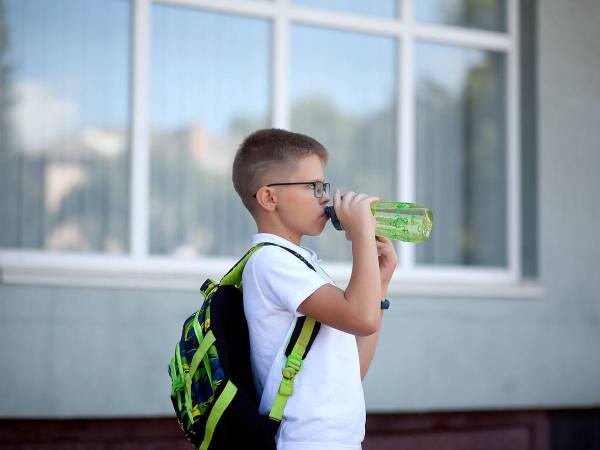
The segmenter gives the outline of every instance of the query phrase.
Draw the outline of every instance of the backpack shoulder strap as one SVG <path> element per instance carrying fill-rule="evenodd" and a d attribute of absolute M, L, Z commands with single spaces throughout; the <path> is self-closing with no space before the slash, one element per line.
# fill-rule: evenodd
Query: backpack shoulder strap
<path fill-rule="evenodd" d="M 285 354 L 286 358 L 286 362 L 282 372 L 283 377 L 269 416 L 272 420 L 281 421 L 287 401 L 293 390 L 294 379 L 301 369 L 302 363 L 316 338 L 321 324 L 310 317 L 306 316 L 297 318 L 295 326 L 287 345 Z M 274 243 L 266 242 L 261 242 L 251 248 L 221 279 L 219 285 L 233 285 L 238 288 L 242 288 L 242 276 L 244 268 L 249 259 L 255 251 L 264 246 L 269 245 L 277 246 L 289 252 L 301 260 L 312 270 L 316 272 L 316 270 L 302 255 L 291 249 Z"/>
<path fill-rule="evenodd" d="M 264 246 L 271 245 L 279 247 L 286 250 L 304 262 L 311 270 L 316 271 L 314 267 L 301 255 L 293 250 L 277 244 L 268 242 L 262 242 L 257 244 L 247 251 L 245 255 L 221 278 L 220 285 L 233 285 L 240 289 L 241 287 L 242 273 L 247 262 L 254 252 Z"/>
<path fill-rule="evenodd" d="M 284 410 L 290 395 L 292 395 L 294 382 L 296 376 L 301 370 L 303 361 L 307 355 L 317 335 L 321 325 L 320 322 L 315 321 L 312 317 L 304 316 L 297 318 L 295 326 L 287 345 L 285 353 L 286 361 L 282 373 L 282 379 L 269 415 L 270 419 L 280 422 L 282 419 Z M 286 247 L 271 243 L 265 243 L 265 245 L 276 245 L 286 250 L 294 255 L 304 262 L 310 269 L 316 272 L 316 269 L 303 257 L 293 250 Z"/>
<path fill-rule="evenodd" d="M 221 279 L 219 285 L 233 285 L 238 288 L 241 288 L 243 270 L 247 262 L 254 252 L 263 246 L 268 243 L 259 243 L 248 250 L 235 264 Z"/>
<path fill-rule="evenodd" d="M 276 421 L 282 421 L 283 413 L 289 397 L 293 392 L 293 388 L 295 377 L 300 371 L 304 360 L 317 335 L 321 324 L 310 317 L 305 316 L 297 318 L 294 330 L 288 342 L 285 354 L 286 360 L 282 373 L 282 379 L 270 412 L 269 417 Z"/>

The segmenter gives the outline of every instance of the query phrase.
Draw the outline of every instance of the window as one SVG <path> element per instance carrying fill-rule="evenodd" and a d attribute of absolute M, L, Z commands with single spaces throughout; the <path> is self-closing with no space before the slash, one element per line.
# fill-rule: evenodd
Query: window
<path fill-rule="evenodd" d="M 294 4 L 312 7 L 321 8 L 327 10 L 356 14 L 362 14 L 371 16 L 392 18 L 397 15 L 397 6 L 398 2 L 395 0 L 379 0 L 370 2 L 362 0 L 293 0 Z"/>
<path fill-rule="evenodd" d="M 488 266 L 505 267 L 507 263 L 507 222 L 501 219 L 507 216 L 506 187 L 506 160 L 505 55 L 501 52 L 489 51 L 421 41 L 416 44 L 415 72 L 416 124 L 416 197 L 432 207 L 438 218 L 436 230 L 427 245 L 417 246 L 417 263 L 471 266 Z"/>
<path fill-rule="evenodd" d="M 306 133 L 323 142 L 332 156 L 326 173 L 334 186 L 368 192 L 390 200 L 416 201 L 433 207 L 435 222 L 432 237 L 426 244 L 399 244 L 400 267 L 397 275 L 405 281 L 517 281 L 521 275 L 520 229 L 518 4 L 516 0 L 473 1 L 393 0 L 376 2 L 317 0 L 222 2 L 215 0 L 59 0 L 52 2 L 5 0 L 0 11 L 0 34 L 8 44 L 0 47 L 0 172 L 1 194 L 0 262 L 4 265 L 25 252 L 34 261 L 51 252 L 54 262 L 74 252 L 97 255 L 99 264 L 111 265 L 111 257 L 123 257 L 125 261 L 163 261 L 174 267 L 192 261 L 214 277 L 247 247 L 256 228 L 231 186 L 230 173 L 234 153 L 246 134 L 257 128 L 275 126 Z M 342 234 L 327 226 L 323 239 L 306 238 L 303 243 L 316 249 L 336 274 L 348 274 L 350 250 Z"/>
<path fill-rule="evenodd" d="M 248 244 L 248 238 L 257 231 L 250 215 L 241 211 L 239 199 L 232 186 L 231 168 L 235 152 L 245 136 L 255 129 L 268 127 L 271 122 L 271 72 L 270 43 L 273 35 L 270 20 L 160 5 L 154 5 L 151 14 L 152 22 L 150 80 L 150 254 L 196 257 L 203 255 L 230 256 L 239 254 Z"/>
<path fill-rule="evenodd" d="M 129 251 L 128 209 L 129 195 L 129 82 L 131 9 L 128 1 L 119 0 L 64 0 L 53 2 L 41 2 L 33 0 L 5 0 L 0 7 L 0 247 L 43 250 L 55 252 L 88 252 L 108 254 L 123 254 Z"/>
<path fill-rule="evenodd" d="M 350 189 L 360 192 L 371 192 L 383 199 L 395 199 L 397 156 L 395 141 L 397 128 L 396 100 L 397 96 L 397 44 L 393 38 L 362 33 L 302 25 L 294 25 L 291 29 L 289 87 L 291 129 L 316 137 L 330 150 L 331 158 L 326 170 L 327 178 L 343 191 Z M 351 249 L 342 233 L 335 231 L 328 226 L 324 238 L 306 237 L 304 242 L 328 259 L 340 261 L 351 261 Z"/>
<path fill-rule="evenodd" d="M 416 20 L 423 23 L 441 24 L 462 27 L 504 32 L 507 30 L 506 21 L 507 0 L 414 0 L 415 16 Z"/>

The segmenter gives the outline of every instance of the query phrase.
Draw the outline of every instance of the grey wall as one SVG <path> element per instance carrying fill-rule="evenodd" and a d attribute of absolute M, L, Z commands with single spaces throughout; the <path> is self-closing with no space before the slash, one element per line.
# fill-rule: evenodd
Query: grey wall
<path fill-rule="evenodd" d="M 0 287 L 0 340 L 2 347 L 2 357 L 0 361 L 0 416 L 130 416 L 157 415 L 168 413 L 171 407 L 168 398 L 170 386 L 166 369 L 180 331 L 181 321 L 197 308 L 200 295 L 193 292 L 189 294 L 126 290 L 105 290 L 70 288 L 17 287 Z"/>
<path fill-rule="evenodd" d="M 381 346 L 367 383 L 368 403 L 373 410 L 407 409 L 422 410 L 468 408 L 554 407 L 600 405 L 600 278 L 598 271 L 600 244 L 597 234 L 600 214 L 600 4 L 597 0 L 582 1 L 541 0 L 537 2 L 538 158 L 538 221 L 539 275 L 546 292 L 545 298 L 538 300 L 446 300 L 401 299 L 387 317 Z"/>
<path fill-rule="evenodd" d="M 596 275 L 600 246 L 596 233 L 600 219 L 600 76 L 600 3 L 594 0 L 580 1 L 542 0 L 538 4 L 538 137 L 538 222 L 539 275 L 547 296 L 540 299 L 481 299 L 407 298 L 399 294 L 391 295 L 395 302 L 386 314 L 380 346 L 365 384 L 367 404 L 371 411 L 583 406 L 600 404 L 600 276 Z M 142 291 L 4 286 L 0 288 L 0 415 L 9 417 L 78 416 L 130 416 L 170 414 L 166 368 L 183 317 L 199 305 L 199 294 Z"/>

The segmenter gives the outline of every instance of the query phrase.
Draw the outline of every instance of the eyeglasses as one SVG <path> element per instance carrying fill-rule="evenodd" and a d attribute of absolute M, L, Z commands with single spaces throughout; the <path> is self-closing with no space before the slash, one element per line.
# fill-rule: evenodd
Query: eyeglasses
<path fill-rule="evenodd" d="M 291 182 L 273 183 L 266 185 L 266 187 L 277 186 L 300 185 L 311 185 L 315 198 L 322 198 L 324 193 L 328 194 L 330 190 L 330 183 L 326 182 L 316 181 L 311 182 Z M 256 198 L 256 192 L 252 197 Z"/>

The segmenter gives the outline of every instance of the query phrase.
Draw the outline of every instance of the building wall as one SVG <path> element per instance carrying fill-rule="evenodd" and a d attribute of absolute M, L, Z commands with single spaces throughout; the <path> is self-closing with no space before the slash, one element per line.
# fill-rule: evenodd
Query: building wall
<path fill-rule="evenodd" d="M 600 191 L 600 80 L 600 2 L 545 0 L 538 3 L 537 99 L 538 153 L 538 218 L 539 280 L 545 289 L 543 298 L 425 298 L 392 293 L 393 306 L 386 314 L 380 345 L 365 384 L 367 407 L 372 412 L 578 407 L 600 405 L 600 359 L 597 352 L 600 339 L 600 278 L 596 275 L 600 244 L 595 234 L 600 218 L 598 195 Z M 200 304 L 199 292 L 137 291 L 133 290 L 0 286 L 0 341 L 3 347 L 0 362 L 0 417 L 136 417 L 170 415 L 169 388 L 166 366 L 179 332 L 182 319 Z"/>
<path fill-rule="evenodd" d="M 598 126 L 600 115 L 600 82 L 597 75 L 600 65 L 600 3 L 592 1 L 562 2 L 558 0 L 538 1 L 538 52 L 537 56 L 538 104 L 538 202 L 539 276 L 546 296 L 536 300 L 479 299 L 459 300 L 400 298 L 386 319 L 381 345 L 367 383 L 367 399 L 372 410 L 423 410 L 579 406 L 599 404 L 600 398 L 598 344 L 600 340 L 600 280 L 594 274 L 600 252 L 600 245 L 594 234 L 600 213 L 594 206 L 600 189 L 600 131 Z"/>

